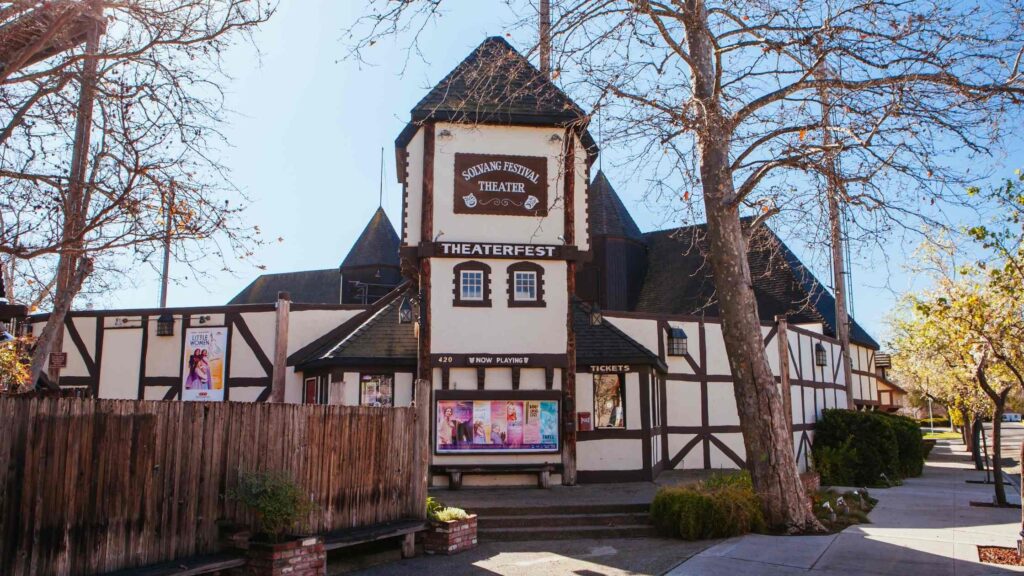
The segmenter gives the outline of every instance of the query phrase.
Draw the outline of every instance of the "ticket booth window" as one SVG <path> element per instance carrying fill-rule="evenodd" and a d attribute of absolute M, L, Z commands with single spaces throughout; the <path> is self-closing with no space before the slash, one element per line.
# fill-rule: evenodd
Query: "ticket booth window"
<path fill-rule="evenodd" d="M 389 375 L 379 375 L 363 374 L 360 379 L 360 405 L 364 406 L 379 407 L 393 407 L 394 403 L 394 394 L 393 377 Z"/>
<path fill-rule="evenodd" d="M 625 428 L 625 405 L 624 374 L 599 374 L 594 376 L 595 428 Z"/>

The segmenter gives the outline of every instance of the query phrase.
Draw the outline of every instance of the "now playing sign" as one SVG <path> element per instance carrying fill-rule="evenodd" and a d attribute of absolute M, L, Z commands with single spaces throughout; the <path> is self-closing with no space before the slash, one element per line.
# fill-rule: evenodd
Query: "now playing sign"
<path fill-rule="evenodd" d="M 547 216 L 547 157 L 483 154 L 455 153 L 454 213 L 459 214 L 480 214 L 526 216 Z"/>

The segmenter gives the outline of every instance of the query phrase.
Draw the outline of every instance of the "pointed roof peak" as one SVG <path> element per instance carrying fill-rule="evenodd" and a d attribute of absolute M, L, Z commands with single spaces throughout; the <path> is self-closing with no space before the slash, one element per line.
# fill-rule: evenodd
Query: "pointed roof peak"
<path fill-rule="evenodd" d="M 535 67 L 502 36 L 493 36 L 487 38 L 429 92 L 412 110 L 412 118 L 414 122 L 430 119 L 460 122 L 499 123 L 518 123 L 538 125 L 566 125 L 586 118 L 586 113 L 546 76 Z"/>
<path fill-rule="evenodd" d="M 643 242 L 643 235 L 639 228 L 604 173 L 599 169 L 593 179 L 590 187 L 588 200 L 589 208 L 590 233 L 594 236 L 611 236 L 629 238 Z"/>
<path fill-rule="evenodd" d="M 369 266 L 391 266 L 396 267 L 400 266 L 399 254 L 400 240 L 390 220 L 382 207 L 378 207 L 362 232 L 341 264 L 341 268 L 349 268 Z"/>

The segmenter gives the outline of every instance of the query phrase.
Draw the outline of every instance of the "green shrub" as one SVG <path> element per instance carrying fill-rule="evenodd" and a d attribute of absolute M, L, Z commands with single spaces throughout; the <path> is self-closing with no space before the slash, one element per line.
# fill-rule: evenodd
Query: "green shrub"
<path fill-rule="evenodd" d="M 736 472 L 715 472 L 708 478 L 699 483 L 706 489 L 714 489 L 726 487 L 738 487 L 753 490 L 752 479 L 748 470 L 743 470 Z"/>
<path fill-rule="evenodd" d="M 868 412 L 858 412 L 841 409 L 825 410 L 815 427 L 812 457 L 823 484 L 830 485 L 883 486 L 896 482 L 900 477 L 899 446 L 894 428 L 885 416 Z"/>
<path fill-rule="evenodd" d="M 935 426 L 936 427 L 950 427 L 951 423 L 950 419 L 945 417 L 935 417 L 933 418 L 925 418 L 917 420 L 918 425 L 923 428 Z"/>
<path fill-rule="evenodd" d="M 432 496 L 428 496 L 426 503 L 426 513 L 428 518 L 432 518 L 436 513 L 445 508 L 445 505 L 440 501 Z"/>
<path fill-rule="evenodd" d="M 714 475 L 704 482 L 691 486 L 664 487 L 659 490 L 651 504 L 650 513 L 653 523 L 658 531 L 665 536 L 682 538 L 688 540 L 731 537 L 754 531 L 764 531 L 765 525 L 759 499 L 752 488 L 749 473 Z"/>
<path fill-rule="evenodd" d="M 878 413 L 880 417 L 887 419 L 895 434 L 898 447 L 899 469 L 900 476 L 904 478 L 921 476 L 926 456 L 921 429 L 913 419 L 899 415 Z"/>
<path fill-rule="evenodd" d="M 469 514 L 464 510 L 460 508 L 446 506 L 444 503 L 434 497 L 428 496 L 426 504 L 427 519 L 438 522 L 446 522 L 468 518 Z"/>
<path fill-rule="evenodd" d="M 446 507 L 437 511 L 432 515 L 431 519 L 438 522 L 446 522 L 465 519 L 469 517 L 469 514 L 464 510 L 460 508 L 450 507 Z"/>
<path fill-rule="evenodd" d="M 852 468 L 848 463 L 857 460 L 856 451 L 852 446 L 852 439 L 848 438 L 837 446 L 815 445 L 813 452 L 813 467 L 819 474 L 822 480 L 831 485 L 849 486 L 856 484 Z"/>
<path fill-rule="evenodd" d="M 303 490 L 285 474 L 281 472 L 250 472 L 239 474 L 237 487 L 228 493 L 229 497 L 238 501 L 253 512 L 255 517 L 254 531 L 259 535 L 276 541 L 301 518 L 307 515 L 313 508 L 313 504 Z"/>

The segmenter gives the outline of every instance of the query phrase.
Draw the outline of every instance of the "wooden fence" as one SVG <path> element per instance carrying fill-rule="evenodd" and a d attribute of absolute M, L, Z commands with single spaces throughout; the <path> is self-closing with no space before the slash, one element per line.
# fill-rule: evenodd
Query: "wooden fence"
<path fill-rule="evenodd" d="M 416 453 L 417 416 L 414 408 L 375 408 L 253 403 L 201 403 L 0 397 L 0 573 L 6 576 L 95 574 L 167 561 L 218 550 L 218 524 L 250 522 L 249 512 L 225 496 L 235 485 L 240 471 L 285 471 L 308 491 L 316 506 L 300 529 L 314 533 L 424 515 L 425 484 Z"/>

